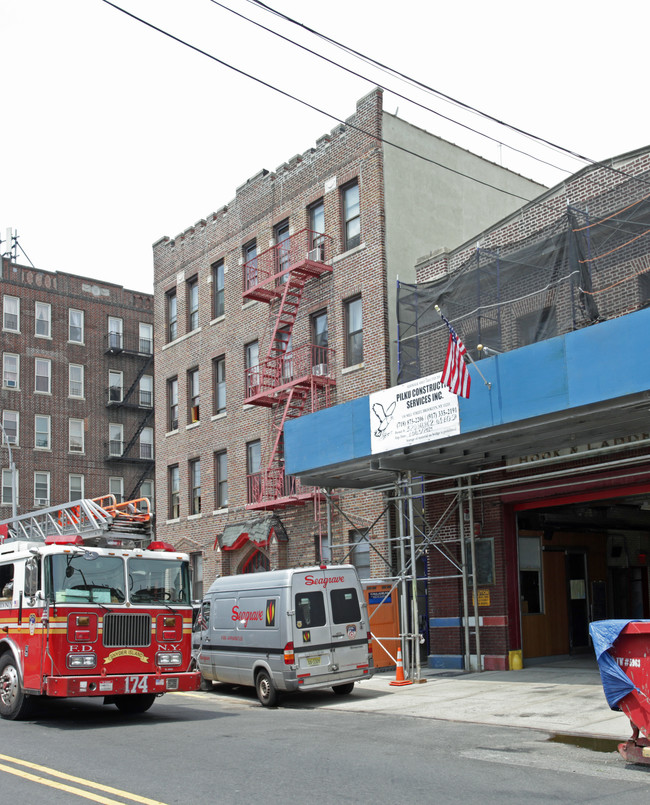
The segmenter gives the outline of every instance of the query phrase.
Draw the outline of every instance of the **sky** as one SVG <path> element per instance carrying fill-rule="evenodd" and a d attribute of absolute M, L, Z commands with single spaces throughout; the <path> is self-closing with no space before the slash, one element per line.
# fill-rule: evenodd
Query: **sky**
<path fill-rule="evenodd" d="M 248 0 L 115 0 L 115 4 L 177 38 L 173 39 L 99 0 L 0 0 L 0 109 L 0 240 L 10 227 L 19 235 L 18 263 L 113 282 L 141 292 L 153 292 L 152 244 L 165 235 L 172 237 L 234 199 L 236 188 L 264 168 L 272 171 L 354 113 L 356 101 L 377 85 L 384 85 L 384 110 L 550 187 L 588 164 L 565 151 L 598 161 L 650 144 L 645 106 L 646 54 L 635 32 L 646 30 L 650 15 L 647 0 L 628 0 L 620 8 L 600 0 L 552 0 L 525 7 L 513 0 L 439 2 L 435 0 L 329 0 L 324 4 L 301 0 L 268 0 L 268 7 L 303 24 L 295 25 Z M 348 54 L 306 30 L 306 26 L 489 116 L 566 149 L 553 150 Z M 260 28 L 251 19 L 359 74 L 354 75 Z"/>

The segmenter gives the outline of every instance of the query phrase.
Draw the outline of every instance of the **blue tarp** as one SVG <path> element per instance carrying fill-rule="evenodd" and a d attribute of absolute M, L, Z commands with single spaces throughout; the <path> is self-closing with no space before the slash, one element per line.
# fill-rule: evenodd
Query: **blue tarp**
<path fill-rule="evenodd" d="M 599 666 L 600 673 L 606 699 L 612 710 L 620 710 L 618 702 L 636 688 L 632 681 L 619 666 L 609 651 L 613 646 L 623 628 L 632 621 L 626 620 L 603 620 L 590 623 L 589 628 Z"/>

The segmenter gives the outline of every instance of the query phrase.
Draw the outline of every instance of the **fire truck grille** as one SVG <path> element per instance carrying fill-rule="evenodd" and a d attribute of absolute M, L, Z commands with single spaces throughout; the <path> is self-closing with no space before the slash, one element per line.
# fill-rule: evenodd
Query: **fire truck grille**
<path fill-rule="evenodd" d="M 125 614 L 109 613 L 104 616 L 103 623 L 103 646 L 108 647 L 144 647 L 150 645 L 151 639 L 151 617 L 147 614 Z"/>

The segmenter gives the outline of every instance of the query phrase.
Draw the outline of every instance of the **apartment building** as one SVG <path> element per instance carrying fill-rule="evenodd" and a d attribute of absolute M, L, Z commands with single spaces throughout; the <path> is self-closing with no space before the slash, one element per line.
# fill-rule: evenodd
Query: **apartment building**
<path fill-rule="evenodd" d="M 383 500 L 373 493 L 335 492 L 336 506 L 327 505 L 323 489 L 304 486 L 284 472 L 283 430 L 286 421 L 390 385 L 396 376 L 396 278 L 413 279 L 416 259 L 432 247 L 457 242 L 541 192 L 540 186 L 382 111 L 382 91 L 374 90 L 359 101 L 351 118 L 272 171 L 262 170 L 238 187 L 234 199 L 172 238 L 165 236 L 154 244 L 156 436 L 157 536 L 192 554 L 195 565 L 195 595 L 218 574 L 253 571 L 325 560 L 353 560 L 364 578 L 384 572 L 366 537 L 381 544 L 387 537 L 384 525 L 374 525 Z M 323 533 L 332 534 L 331 544 L 324 545 Z M 345 497 L 346 509 L 337 508 Z"/>
<path fill-rule="evenodd" d="M 118 501 L 144 496 L 154 499 L 154 476 L 153 297 L 94 279 L 20 265 L 3 256 L 1 281 L 2 307 L 2 384 L 0 395 L 2 434 L 2 490 L 0 500 L 0 517 L 4 519 L 19 514 L 77 499 L 113 494 Z"/>

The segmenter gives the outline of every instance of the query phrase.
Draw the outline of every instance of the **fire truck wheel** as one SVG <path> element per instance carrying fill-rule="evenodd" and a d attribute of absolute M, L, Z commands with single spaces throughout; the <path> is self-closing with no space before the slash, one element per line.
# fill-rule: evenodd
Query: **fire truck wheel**
<path fill-rule="evenodd" d="M 349 695 L 353 691 L 354 687 L 354 682 L 351 682 L 333 686 L 332 689 L 335 695 L 340 696 Z"/>
<path fill-rule="evenodd" d="M 10 654 L 5 654 L 0 660 L 0 717 L 10 720 L 19 720 L 27 717 L 31 711 L 33 703 L 31 697 L 25 694 L 20 683 L 20 678 L 14 657 Z"/>
<path fill-rule="evenodd" d="M 138 714 L 146 712 L 154 703 L 156 696 L 155 694 L 134 694 L 130 695 L 124 695 L 116 696 L 114 702 L 117 707 L 121 712 L 129 714 Z"/>
<path fill-rule="evenodd" d="M 278 696 L 277 690 L 268 672 L 264 670 L 259 670 L 255 678 L 255 685 L 258 698 L 262 705 L 268 707 L 272 707 L 277 704 Z"/>

